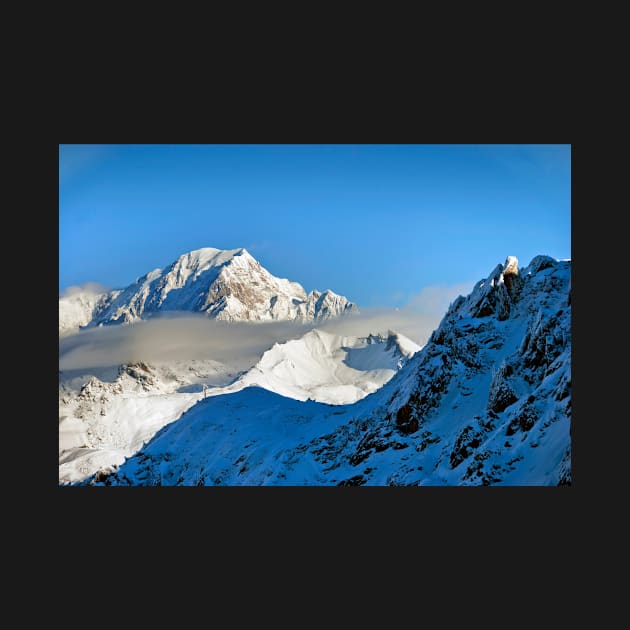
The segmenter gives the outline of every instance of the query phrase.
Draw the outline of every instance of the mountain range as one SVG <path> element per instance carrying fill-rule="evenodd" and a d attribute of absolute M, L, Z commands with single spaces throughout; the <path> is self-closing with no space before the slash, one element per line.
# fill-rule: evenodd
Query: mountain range
<path fill-rule="evenodd" d="M 243 374 L 214 395 L 192 399 L 147 441 L 140 435 L 127 459 L 103 466 L 80 483 L 91 485 L 560 485 L 571 484 L 571 262 L 538 255 L 523 269 L 511 255 L 475 286 L 469 295 L 456 298 L 424 347 L 417 351 L 394 333 L 355 341 L 330 339 L 312 330 L 295 349 L 290 342 L 270 349 L 246 379 Z M 119 293 L 97 302 L 86 325 L 127 323 L 159 310 L 188 309 L 222 319 L 257 321 L 298 318 L 315 321 L 357 309 L 354 305 L 331 293 L 306 295 L 299 285 L 271 277 L 243 250 L 221 251 L 207 249 L 185 255 L 164 272 L 156 270 Z M 345 369 L 383 367 L 386 352 L 398 369 L 383 383 L 362 387 L 363 396 L 350 404 L 332 404 L 312 399 L 318 390 L 317 378 L 307 380 L 320 369 L 340 379 L 325 378 L 329 393 L 342 384 Z M 133 368 L 134 387 L 149 387 L 150 370 Z M 92 414 L 100 394 L 95 382 L 85 394 L 85 404 Z M 384 352 L 371 362 L 369 346 L 376 342 Z M 136 412 L 131 406 L 120 418 L 120 425 L 130 421 Z M 67 416 L 66 423 L 80 422 Z"/>

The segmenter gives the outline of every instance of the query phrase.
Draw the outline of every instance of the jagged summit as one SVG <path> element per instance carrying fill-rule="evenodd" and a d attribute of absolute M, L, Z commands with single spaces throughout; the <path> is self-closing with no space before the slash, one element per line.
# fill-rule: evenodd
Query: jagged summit
<path fill-rule="evenodd" d="M 496 314 L 499 320 L 505 320 L 509 315 L 512 304 L 517 300 L 523 281 L 519 273 L 518 260 L 515 256 L 508 256 L 504 264 L 498 264 L 487 278 L 479 281 L 474 287 L 471 294 L 465 300 L 461 295 L 452 305 L 448 313 L 458 312 L 460 316 L 483 317 Z"/>
<path fill-rule="evenodd" d="M 279 320 L 319 321 L 358 311 L 354 303 L 330 290 L 307 293 L 299 283 L 273 276 L 244 248 L 225 250 L 208 247 L 185 253 L 164 269 L 155 269 L 141 277 L 124 289 L 99 296 L 98 300 L 87 301 L 80 317 L 75 316 L 73 322 L 91 326 L 130 323 L 162 312 L 183 311 L 202 313 L 216 320 L 257 322 Z M 60 305 L 60 330 L 73 328 L 61 321 L 65 309 Z"/>
<path fill-rule="evenodd" d="M 504 265 L 503 266 L 503 272 L 504 276 L 511 275 L 518 275 L 519 271 L 518 264 L 518 259 L 514 256 L 508 256 Z"/>

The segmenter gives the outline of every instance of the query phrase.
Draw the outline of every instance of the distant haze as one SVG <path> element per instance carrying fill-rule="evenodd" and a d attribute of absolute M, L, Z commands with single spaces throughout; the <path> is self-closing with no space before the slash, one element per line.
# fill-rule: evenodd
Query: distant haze
<path fill-rule="evenodd" d="M 59 145 L 59 290 L 93 281 L 120 289 L 154 268 L 167 266 L 183 253 L 203 247 L 226 249 L 244 247 L 273 275 L 301 283 L 307 291 L 331 289 L 364 307 L 403 307 L 425 287 L 475 282 L 512 254 L 525 266 L 535 255 L 546 254 L 556 258 L 571 258 L 571 145 Z"/>

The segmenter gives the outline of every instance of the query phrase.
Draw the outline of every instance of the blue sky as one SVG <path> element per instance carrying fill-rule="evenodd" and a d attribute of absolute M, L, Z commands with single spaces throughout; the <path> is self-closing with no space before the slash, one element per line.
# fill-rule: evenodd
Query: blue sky
<path fill-rule="evenodd" d="M 570 145 L 59 145 L 59 289 L 92 281 L 119 289 L 155 267 L 165 267 L 183 253 L 200 247 L 247 248 L 272 274 L 300 282 L 306 290 L 330 288 L 363 306 L 402 306 L 427 287 L 445 287 L 476 282 L 511 254 L 524 266 L 538 253 L 560 258 L 571 258 L 571 178 Z"/>

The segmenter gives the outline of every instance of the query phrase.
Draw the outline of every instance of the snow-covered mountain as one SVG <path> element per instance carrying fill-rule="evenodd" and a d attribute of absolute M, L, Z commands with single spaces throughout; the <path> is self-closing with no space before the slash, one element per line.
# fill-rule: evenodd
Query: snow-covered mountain
<path fill-rule="evenodd" d="M 387 336 L 373 335 L 366 338 L 333 335 L 314 329 L 298 339 L 273 345 L 256 364 L 239 376 L 226 365 L 213 361 L 184 361 L 154 364 L 140 362 L 99 370 L 97 374 L 71 373 L 60 374 L 59 475 L 60 484 L 79 481 L 99 470 L 118 465 L 135 452 L 161 428 L 177 419 L 181 414 L 206 396 L 228 395 L 254 385 L 299 400 L 311 399 L 332 404 L 341 404 L 358 400 L 385 384 L 420 347 L 402 335 L 391 333 Z"/>
<path fill-rule="evenodd" d="M 106 308 L 109 302 L 119 294 L 119 291 L 101 291 L 91 286 L 87 286 L 82 288 L 78 287 L 72 292 L 59 298 L 59 337 L 77 332 L 80 328 L 88 325 L 92 320 L 96 311 Z"/>
<path fill-rule="evenodd" d="M 94 485 L 455 485 L 554 485 L 571 483 L 571 263 L 537 255 L 526 268 L 519 270 L 517 260 L 512 256 L 476 285 L 469 296 L 457 298 L 428 342 L 384 387 L 351 405 L 333 406 L 312 401 L 297 401 L 258 387 L 248 387 L 234 394 L 209 397 L 190 407 L 179 419 L 160 430 L 153 439 L 114 472 L 101 471 L 85 482 Z"/>
<path fill-rule="evenodd" d="M 257 386 L 296 400 L 313 400 L 337 405 L 354 402 L 377 390 L 393 376 L 420 347 L 404 336 L 390 331 L 389 336 L 375 335 L 361 338 L 336 335 L 315 329 L 298 339 L 276 344 L 264 353 L 260 361 L 233 384 L 213 393 L 233 393 L 252 386 Z"/>
<path fill-rule="evenodd" d="M 358 311 L 355 304 L 329 290 L 323 292 L 313 291 L 307 295 L 299 283 L 275 277 L 265 269 L 244 249 L 224 250 L 204 248 L 184 254 L 164 270 L 155 269 L 124 289 L 103 296 L 98 300 L 83 298 L 86 303 L 79 317 L 72 315 L 66 306 L 60 306 L 60 330 L 78 329 L 76 324 L 94 326 L 133 322 L 156 313 L 175 311 L 199 312 L 217 320 L 257 322 L 279 320 L 320 321 Z"/>

